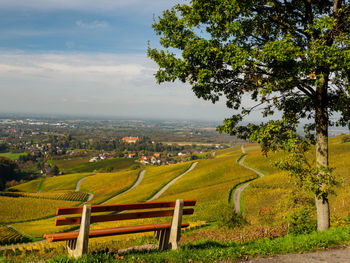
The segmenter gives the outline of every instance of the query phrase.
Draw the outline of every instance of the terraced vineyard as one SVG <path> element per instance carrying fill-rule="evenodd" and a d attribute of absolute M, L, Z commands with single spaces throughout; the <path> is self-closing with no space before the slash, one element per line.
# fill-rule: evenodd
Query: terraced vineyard
<path fill-rule="evenodd" d="M 38 192 L 39 188 L 39 187 L 42 183 L 43 179 L 41 178 L 34 180 L 9 188 L 9 190 L 13 191 L 28 192 L 34 192 L 32 193 Z"/>
<path fill-rule="evenodd" d="M 71 201 L 41 199 L 29 197 L 14 197 L 0 196 L 0 224 L 8 224 L 14 222 L 26 221 L 55 215 L 57 207 L 72 206 L 79 204 L 81 202 Z"/>
<path fill-rule="evenodd" d="M 281 157 L 281 153 L 275 153 L 269 154 L 267 158 L 262 155 L 260 149 L 254 146 L 246 147 L 249 153 L 244 163 L 268 175 L 251 183 L 249 187 L 245 189 L 242 195 L 244 202 L 244 211 L 249 220 L 254 224 L 263 224 L 267 225 L 284 221 L 294 212 L 302 208 L 309 208 L 313 213 L 313 217 L 316 218 L 316 211 L 314 205 L 314 195 L 302 190 L 294 179 L 290 177 L 284 172 L 280 172 L 272 164 Z M 331 211 L 331 223 L 337 224 L 337 218 L 349 215 L 350 211 L 350 204 L 346 202 L 350 185 L 350 143 L 342 143 L 340 137 L 329 138 L 329 162 L 331 167 L 336 167 L 335 172 L 337 176 L 342 183 L 335 188 L 335 195 L 329 195 Z M 308 155 L 309 161 L 314 161 L 314 148 Z"/>
<path fill-rule="evenodd" d="M 242 154 L 239 147 L 235 147 L 229 151 L 224 151 L 220 154 L 216 154 L 216 158 L 207 160 L 199 160 L 198 164 L 194 170 L 187 174 L 179 180 L 164 193 L 160 200 L 173 200 L 178 198 L 187 199 L 193 199 L 197 200 L 197 203 L 194 215 L 190 217 L 192 221 L 200 220 L 209 222 L 217 220 L 221 215 L 222 211 L 227 207 L 229 201 L 231 189 L 241 182 L 257 177 L 254 173 L 238 165 L 236 161 Z"/>
<path fill-rule="evenodd" d="M 134 183 L 137 178 L 140 171 L 136 170 L 132 170 L 130 171 L 123 171 L 112 173 L 98 173 L 92 176 L 90 176 L 83 180 L 81 185 L 80 190 L 84 192 L 90 192 L 94 194 L 94 199 L 89 203 L 97 204 L 101 203 L 113 196 L 124 191 L 130 187 Z"/>
<path fill-rule="evenodd" d="M 190 167 L 191 163 L 181 163 L 173 165 L 167 166 L 154 167 L 154 166 L 147 167 L 145 175 L 143 180 L 139 186 L 131 191 L 125 194 L 111 200 L 105 204 L 119 203 L 140 202 L 145 201 L 151 197 L 163 186 L 168 182 L 185 171 Z"/>
<path fill-rule="evenodd" d="M 106 170 L 107 167 L 115 171 L 119 171 L 127 169 L 132 165 L 135 164 L 135 160 L 127 158 L 116 158 L 108 159 L 90 163 L 88 158 L 82 158 L 80 159 L 65 160 L 55 161 L 55 163 L 59 168 L 62 171 L 66 172 L 73 173 L 92 172 L 101 170 Z"/>
<path fill-rule="evenodd" d="M 28 238 L 25 237 L 20 234 L 12 228 L 11 228 L 7 226 L 0 226 L 0 245 L 11 244 L 15 243 L 19 243 L 28 241 Z"/>
<path fill-rule="evenodd" d="M 42 199 L 62 200 L 71 201 L 76 201 L 83 202 L 87 201 L 89 194 L 84 192 L 66 191 L 53 191 L 55 192 L 36 193 L 16 192 L 7 192 L 6 191 L 5 196 L 14 197 L 28 197 Z"/>
<path fill-rule="evenodd" d="M 75 190 L 77 182 L 82 178 L 89 176 L 94 175 L 94 173 L 78 173 L 74 174 L 68 174 L 59 176 L 51 177 L 46 178 L 43 183 L 41 187 L 41 192 L 47 192 L 61 190 Z"/>
<path fill-rule="evenodd" d="M 244 162 L 249 166 L 263 172 L 266 176 L 252 181 L 249 187 L 242 192 L 243 213 L 249 223 L 239 229 L 228 230 L 220 228 L 216 224 L 227 208 L 230 201 L 232 189 L 245 181 L 257 178 L 255 173 L 239 165 L 237 161 L 242 154 L 240 146 L 215 152 L 212 159 L 201 159 L 193 170 L 185 174 L 167 189 L 158 200 L 190 199 L 197 200 L 194 216 L 186 216 L 184 220 L 192 226 L 200 226 L 213 222 L 213 224 L 198 231 L 187 232 L 183 236 L 183 242 L 205 239 L 246 241 L 263 237 L 274 237 L 287 234 L 286 221 L 292 212 L 304 207 L 308 207 L 315 211 L 313 207 L 314 197 L 301 190 L 286 174 L 280 172 L 272 166 L 273 162 L 282 156 L 280 153 L 268 155 L 268 159 L 261 155 L 259 146 L 250 143 L 245 148 L 248 155 Z M 146 166 L 144 177 L 140 184 L 131 190 L 112 199 L 108 199 L 130 188 L 136 180 L 140 171 L 131 170 L 108 173 L 97 173 L 75 174 L 53 177 L 35 181 L 16 186 L 15 190 L 26 189 L 10 193 L 19 197 L 0 196 L 0 223 L 4 225 L 11 223 L 20 240 L 22 233 L 33 238 L 41 238 L 44 233 L 63 231 L 69 230 L 71 226 L 55 227 L 53 215 L 58 207 L 76 205 L 86 199 L 86 193 L 93 193 L 94 197 L 90 203 L 95 204 L 108 200 L 108 203 L 124 203 L 144 201 L 151 197 L 170 181 L 180 175 L 190 167 L 191 162 L 167 166 Z M 350 206 L 346 201 L 350 185 L 350 144 L 341 142 L 341 138 L 331 138 L 330 143 L 330 164 L 337 167 L 336 172 L 344 178 L 344 182 L 336 190 L 337 195 L 330 196 L 332 220 L 333 224 L 344 222 L 338 219 L 349 214 Z M 108 237 L 91 240 L 91 251 L 97 251 L 105 248 L 130 246 L 152 242 L 152 235 L 147 232 L 133 235 Z M 91 226 L 92 229 L 105 228 L 141 223 L 131 220 L 126 221 L 98 223 Z M 0 240 L 5 240 L 5 234 L 12 230 L 2 226 L 4 232 L 0 232 Z M 77 181 L 84 177 L 80 188 L 81 192 L 74 192 Z M 159 219 L 145 219 L 143 223 L 159 222 Z M 73 200 L 74 194 L 76 202 L 53 200 L 61 198 Z M 42 192 L 36 193 L 41 184 Z"/>

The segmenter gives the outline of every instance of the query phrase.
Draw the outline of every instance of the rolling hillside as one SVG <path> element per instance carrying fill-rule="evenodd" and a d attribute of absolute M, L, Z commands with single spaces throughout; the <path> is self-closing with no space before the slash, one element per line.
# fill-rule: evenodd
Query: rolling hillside
<path fill-rule="evenodd" d="M 189 222 L 191 226 L 206 226 L 196 231 L 186 232 L 182 238 L 182 242 L 196 242 L 197 240 L 240 241 L 256 240 L 263 237 L 273 238 L 286 235 L 288 229 L 286 223 L 292 213 L 302 208 L 308 208 L 314 212 L 313 196 L 300 189 L 292 179 L 272 166 L 273 162 L 281 157 L 281 153 L 271 154 L 267 157 L 262 156 L 259 146 L 252 144 L 247 144 L 245 148 L 247 155 L 244 161 L 246 165 L 264 173 L 266 177 L 260 178 L 253 172 L 239 165 L 236 161 L 243 155 L 240 146 L 218 151 L 214 154 L 212 159 L 206 159 L 198 160 L 195 168 L 173 183 L 157 200 L 193 199 L 197 200 L 194 215 L 185 217 L 184 221 Z M 11 223 L 13 229 L 3 228 L 0 232 L 0 242 L 12 242 L 6 241 L 6 236 L 13 235 L 13 240 L 25 240 L 25 238 L 39 238 L 45 233 L 69 230 L 69 227 L 55 227 L 53 214 L 56 207 L 78 205 L 80 202 L 52 199 L 48 199 L 63 192 L 67 193 L 75 189 L 78 181 L 82 179 L 79 192 L 94 194 L 90 204 L 98 204 L 108 200 L 108 204 L 146 201 L 161 189 L 170 181 L 182 174 L 191 166 L 191 162 L 165 166 L 146 166 L 143 178 L 139 185 L 127 192 L 123 192 L 131 187 L 140 175 L 140 170 L 128 170 L 109 173 L 79 173 L 36 180 L 14 187 L 20 197 L 0 197 L 1 210 L 6 212 L 0 219 L 2 226 Z M 350 143 L 343 143 L 340 137 L 330 138 L 330 165 L 337 167 L 335 171 L 341 179 L 342 183 L 337 186 L 335 195 L 330 196 L 331 213 L 333 226 L 341 224 L 343 218 L 350 214 L 350 206 L 347 201 L 347 196 L 350 189 Z M 243 182 L 254 179 L 242 193 L 241 199 L 243 214 L 248 223 L 239 228 L 229 229 L 220 227 L 217 223 L 227 213 L 232 197 L 232 190 Z M 99 251 L 112 246 L 124 247 L 154 242 L 152 234 L 147 233 L 124 236 L 109 237 L 91 240 L 91 251 Z M 94 229 L 136 224 L 132 221 L 98 223 L 90 227 Z M 143 222 L 158 222 L 160 219 L 148 219 Z M 26 207 L 21 214 L 12 211 L 19 211 L 21 206 Z M 115 198 L 110 198 L 122 192 Z"/>

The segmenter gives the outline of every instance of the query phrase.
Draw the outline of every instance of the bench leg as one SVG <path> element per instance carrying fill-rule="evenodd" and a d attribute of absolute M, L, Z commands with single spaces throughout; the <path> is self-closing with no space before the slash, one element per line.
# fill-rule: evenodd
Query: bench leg
<path fill-rule="evenodd" d="M 91 209 L 91 205 L 84 205 L 82 215 L 80 228 L 78 238 L 75 240 L 68 240 L 67 242 L 67 246 L 68 252 L 70 256 L 75 258 L 79 257 L 88 252 L 88 242 L 90 225 Z"/>
<path fill-rule="evenodd" d="M 178 248 L 181 234 L 181 228 L 183 211 L 183 207 L 184 203 L 182 199 L 177 199 L 176 202 L 175 206 L 174 213 L 170 230 L 169 245 L 170 248 L 173 249 L 173 250 Z"/>
<path fill-rule="evenodd" d="M 169 245 L 169 243 L 170 229 L 164 229 L 155 232 L 155 235 L 158 241 L 158 249 L 160 250 L 164 250 L 168 249 Z"/>

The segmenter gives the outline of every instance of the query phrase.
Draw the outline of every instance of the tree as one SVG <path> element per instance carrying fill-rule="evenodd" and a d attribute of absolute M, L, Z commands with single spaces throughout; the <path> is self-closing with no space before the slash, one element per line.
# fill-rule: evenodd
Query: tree
<path fill-rule="evenodd" d="M 155 76 L 158 83 L 179 80 L 190 84 L 195 95 L 199 98 L 216 102 L 222 97 L 226 97 L 226 105 L 235 112 L 231 118 L 225 119 L 219 130 L 245 138 L 255 136 L 261 143 L 265 143 L 265 150 L 280 148 L 292 136 L 288 131 L 294 132 L 301 119 L 308 119 L 309 123 L 304 126 L 309 142 L 313 142 L 315 132 L 316 154 L 316 174 L 313 179 L 318 187 L 314 188 L 319 230 L 326 230 L 329 226 L 328 187 L 324 178 L 328 176 L 328 125 L 350 125 L 350 53 L 349 49 L 350 9 L 348 0 L 321 1 L 311 0 L 192 0 L 189 4 L 177 5 L 163 13 L 153 24 L 153 28 L 160 37 L 160 43 L 165 49 L 156 49 L 148 48 L 148 56 L 160 66 Z M 261 110 L 264 117 L 276 118 L 275 112 L 282 116 L 279 121 L 270 122 L 259 125 L 241 125 L 243 118 L 257 109 Z M 245 106 L 246 99 L 241 99 L 248 94 L 256 104 L 252 107 Z M 261 132 L 270 130 L 273 125 L 274 131 L 271 135 Z M 334 121 L 330 116 L 337 117 Z"/>
<path fill-rule="evenodd" d="M 54 175 L 58 175 L 60 173 L 59 169 L 57 165 L 53 165 L 52 170 L 51 174 L 52 173 Z"/>
<path fill-rule="evenodd" d="M 0 156 L 0 190 L 2 190 L 5 188 L 6 182 L 14 180 L 18 180 L 19 176 L 19 170 L 17 164 L 13 161 L 5 157 Z"/>

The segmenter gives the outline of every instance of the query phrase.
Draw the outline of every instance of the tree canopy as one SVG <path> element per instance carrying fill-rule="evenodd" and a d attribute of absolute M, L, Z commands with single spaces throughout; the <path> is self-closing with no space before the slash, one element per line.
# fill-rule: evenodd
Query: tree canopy
<path fill-rule="evenodd" d="M 13 180 L 17 180 L 19 175 L 19 170 L 17 164 L 13 161 L 5 157 L 0 156 L 0 190 L 3 190 L 5 187 L 7 181 Z"/>
<path fill-rule="evenodd" d="M 306 131 L 316 131 L 316 155 L 318 187 L 315 191 L 318 213 L 328 214 L 328 222 L 319 224 L 321 230 L 328 228 L 329 222 L 328 192 L 321 191 L 324 187 L 324 176 L 328 167 L 328 125 L 350 126 L 350 5 L 348 0 L 322 1 L 308 0 L 193 0 L 187 4 L 177 5 L 169 10 L 165 10 L 161 16 L 154 20 L 153 28 L 160 37 L 160 43 L 165 49 L 154 49 L 149 46 L 148 55 L 160 66 L 155 76 L 159 83 L 178 80 L 189 83 L 197 97 L 215 102 L 224 97 L 228 108 L 233 108 L 233 115 L 225 120 L 219 130 L 243 137 L 255 137 L 260 142 L 265 142 L 266 147 L 279 147 L 284 138 L 288 140 L 289 135 L 285 131 L 295 131 L 300 119 L 309 119 L 308 123 L 305 127 Z M 266 117 L 278 112 L 282 115 L 281 119 L 260 124 L 241 125 L 242 118 L 258 109 Z M 256 104 L 252 108 L 244 105 L 243 95 L 249 95 Z M 309 132 L 311 142 L 315 137 Z M 273 125 L 275 130 L 269 130 Z"/>

